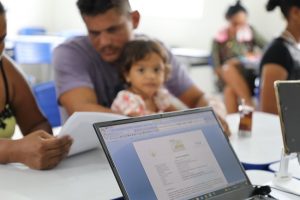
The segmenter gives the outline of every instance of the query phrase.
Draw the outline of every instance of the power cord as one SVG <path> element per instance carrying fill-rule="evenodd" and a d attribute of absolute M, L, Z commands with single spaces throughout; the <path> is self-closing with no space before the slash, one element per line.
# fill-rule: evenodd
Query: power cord
<path fill-rule="evenodd" d="M 274 189 L 279 191 L 282 192 L 289 194 L 294 195 L 298 197 L 300 197 L 300 195 L 299 195 L 295 193 L 291 192 L 281 189 L 277 188 L 273 186 L 266 186 L 258 185 L 254 185 L 255 187 L 254 193 L 255 192 L 257 187 L 259 191 L 260 190 L 261 190 L 260 188 L 264 188 L 264 189 L 262 190 L 267 190 L 266 191 L 270 190 L 270 192 L 268 194 L 271 192 L 271 189 Z M 277 199 L 275 198 L 271 196 L 271 198 Z M 262 195 L 264 195 L 263 193 Z M 265 188 L 264 187 L 267 187 Z"/>
<path fill-rule="evenodd" d="M 271 195 L 270 196 L 271 191 L 271 187 L 269 186 L 263 186 L 255 185 L 254 190 L 252 194 L 253 196 L 257 195 L 267 197 L 273 199 L 277 200 L 276 199 L 276 198 Z"/>

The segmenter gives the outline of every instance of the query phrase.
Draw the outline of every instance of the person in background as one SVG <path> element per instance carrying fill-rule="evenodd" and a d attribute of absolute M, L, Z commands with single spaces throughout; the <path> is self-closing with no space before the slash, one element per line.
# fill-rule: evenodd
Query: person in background
<path fill-rule="evenodd" d="M 121 75 L 127 86 L 126 90 L 120 91 L 111 106 L 112 110 L 125 115 L 132 116 L 141 116 L 155 113 L 173 111 L 177 110 L 175 106 L 172 103 L 172 98 L 167 89 L 164 88 L 163 84 L 167 79 L 171 69 L 168 60 L 167 54 L 158 42 L 151 40 L 132 40 L 126 44 L 120 57 L 119 61 L 121 69 Z"/>
<path fill-rule="evenodd" d="M 274 86 L 274 81 L 279 80 L 295 80 L 300 79 L 300 0 L 269 0 L 266 8 L 269 12 L 273 10 L 277 7 L 279 7 L 286 20 L 287 24 L 285 29 L 281 35 L 273 40 L 266 50 L 263 56 L 260 64 L 261 70 L 261 83 L 260 100 L 261 110 L 264 112 L 274 113 L 278 113 L 276 102 Z"/>
<path fill-rule="evenodd" d="M 118 92 L 124 89 L 122 80 L 119 76 L 118 67 L 116 62 L 119 58 L 125 44 L 129 41 L 137 38 L 138 36 L 134 34 L 134 30 L 139 24 L 140 16 L 138 11 L 132 11 L 128 0 L 78 0 L 77 5 L 88 32 L 88 36 L 77 37 L 60 45 L 54 50 L 53 63 L 55 70 L 55 78 L 58 95 L 58 101 L 65 109 L 69 115 L 76 111 L 113 112 L 110 108 Z M 177 62 L 172 54 L 168 51 L 169 62 L 173 68 L 169 78 L 164 85 L 172 94 L 183 102 L 186 106 L 191 108 L 207 106 L 208 103 L 203 92 L 196 86 L 188 75 L 186 70 Z M 229 130 L 226 122 L 220 118 L 223 123 L 224 128 L 229 134 Z"/>
<path fill-rule="evenodd" d="M 265 46 L 266 42 L 253 27 L 248 24 L 247 19 L 247 11 L 241 4 L 239 0 L 235 5 L 230 6 L 226 12 L 225 17 L 228 22 L 228 26 L 218 32 L 213 41 L 212 54 L 213 64 L 216 73 L 219 79 L 218 82 L 219 88 L 223 89 L 225 105 L 228 113 L 233 113 L 238 111 L 238 105 L 240 100 L 243 99 L 247 105 L 254 106 L 252 99 L 252 95 L 255 87 L 254 82 L 259 73 L 259 62 L 261 49 Z"/>
<path fill-rule="evenodd" d="M 4 7 L 0 1 L 0 84 L 0 163 L 5 164 L 15 162 L 22 163 L 34 169 L 50 169 L 56 166 L 67 154 L 72 143 L 72 139 L 68 136 L 57 138 L 52 135 L 52 130 L 48 122 L 39 109 L 28 85 L 25 80 L 9 58 L 3 55 L 4 47 L 4 42 L 6 34 L 6 19 Z M 14 133 L 16 124 L 18 124 L 24 136 L 22 139 L 14 140 L 11 139 Z"/>

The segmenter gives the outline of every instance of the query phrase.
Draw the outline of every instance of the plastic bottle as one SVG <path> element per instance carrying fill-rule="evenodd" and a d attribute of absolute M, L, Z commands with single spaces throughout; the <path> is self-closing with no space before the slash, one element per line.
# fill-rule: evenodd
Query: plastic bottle
<path fill-rule="evenodd" d="M 240 106 L 239 104 L 239 112 L 240 118 L 239 127 L 238 136 L 241 137 L 251 137 L 252 131 L 252 117 L 254 109 L 253 107 L 246 105 L 244 99 L 242 99 L 241 104 Z"/>

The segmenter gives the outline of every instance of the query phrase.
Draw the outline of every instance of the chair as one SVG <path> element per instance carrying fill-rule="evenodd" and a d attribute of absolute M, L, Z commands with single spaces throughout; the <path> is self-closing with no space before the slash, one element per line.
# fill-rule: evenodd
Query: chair
<path fill-rule="evenodd" d="M 48 120 L 52 127 L 56 127 L 61 125 L 61 118 L 59 109 L 56 96 L 55 85 L 53 81 L 50 81 L 33 86 L 33 91 L 37 102 L 41 110 L 45 116 Z"/>

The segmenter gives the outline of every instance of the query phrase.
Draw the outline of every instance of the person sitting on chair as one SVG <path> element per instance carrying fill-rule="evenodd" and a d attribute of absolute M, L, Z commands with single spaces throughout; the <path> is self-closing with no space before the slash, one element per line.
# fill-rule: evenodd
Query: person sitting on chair
<path fill-rule="evenodd" d="M 269 0 L 267 6 L 267 10 L 270 11 L 274 10 L 274 9 L 279 6 L 287 22 L 287 26 L 281 35 L 272 41 L 265 52 L 262 58 L 260 66 L 261 68 L 261 75 L 260 107 L 263 112 L 273 113 L 277 114 L 278 112 L 276 102 L 274 86 L 274 82 L 277 80 L 300 80 L 300 0 Z"/>
<path fill-rule="evenodd" d="M 265 46 L 266 42 L 258 33 L 254 28 L 247 23 L 247 10 L 238 2 L 234 5 L 229 7 L 225 16 L 230 25 L 217 33 L 213 42 L 212 54 L 213 64 L 215 68 L 215 71 L 219 79 L 220 88 L 223 89 L 226 108 L 228 113 L 238 112 L 239 99 L 244 99 L 246 104 L 253 106 L 252 97 L 252 93 L 254 89 L 254 81 L 258 74 L 259 66 L 260 50 Z"/>

